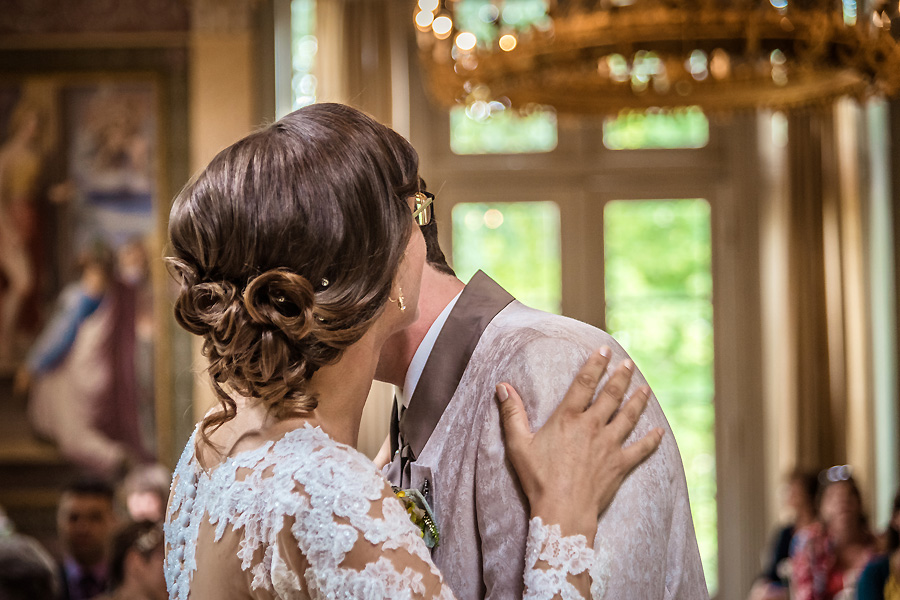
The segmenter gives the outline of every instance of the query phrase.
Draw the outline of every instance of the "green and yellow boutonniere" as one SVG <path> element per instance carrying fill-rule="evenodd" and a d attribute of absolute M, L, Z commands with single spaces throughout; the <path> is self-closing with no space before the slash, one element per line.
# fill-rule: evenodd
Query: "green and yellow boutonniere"
<path fill-rule="evenodd" d="M 416 489 L 400 489 L 394 485 L 393 490 L 396 496 L 405 507 L 409 515 L 412 522 L 421 530 L 421 535 L 430 550 L 439 545 L 439 534 L 434 516 L 430 506 L 422 493 Z"/>

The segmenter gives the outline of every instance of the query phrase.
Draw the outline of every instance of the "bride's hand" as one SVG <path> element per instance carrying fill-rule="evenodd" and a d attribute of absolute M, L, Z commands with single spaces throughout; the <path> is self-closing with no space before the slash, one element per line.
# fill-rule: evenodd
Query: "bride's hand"
<path fill-rule="evenodd" d="M 497 385 L 497 392 L 508 455 L 529 501 L 532 517 L 540 517 L 546 523 L 560 524 L 562 535 L 582 534 L 591 542 L 596 531 L 598 517 L 609 504 L 629 472 L 657 449 L 664 431 L 658 427 L 626 448 L 623 444 L 646 407 L 650 391 L 645 385 L 633 393 L 614 417 L 632 377 L 634 366 L 630 360 L 620 365 L 597 394 L 597 387 L 609 363 L 610 349 L 603 348 L 592 355 L 578 373 L 562 401 L 543 427 L 532 434 L 521 398 L 509 383 Z"/>

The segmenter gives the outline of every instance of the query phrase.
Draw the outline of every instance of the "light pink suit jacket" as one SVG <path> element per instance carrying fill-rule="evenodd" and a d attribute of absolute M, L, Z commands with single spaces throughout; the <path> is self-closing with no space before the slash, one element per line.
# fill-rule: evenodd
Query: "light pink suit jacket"
<path fill-rule="evenodd" d="M 605 344 L 613 350 L 612 366 L 620 364 L 628 355 L 609 334 L 580 322 L 528 308 L 519 303 L 481 271 L 467 285 L 439 335 L 399 428 L 415 459 L 406 470 L 404 485 L 421 488 L 427 478 L 442 540 L 433 558 L 459 599 L 520 599 L 528 515 L 527 504 L 505 452 L 494 390 L 498 382 L 510 382 L 523 397 L 533 429 L 543 424 L 557 405 L 581 365 L 592 351 Z M 631 436 L 630 442 L 646 434 L 652 427 L 662 427 L 667 431 L 659 450 L 629 475 L 607 511 L 601 516 L 595 541 L 596 572 L 601 574 L 591 590 L 594 598 L 631 600 L 655 599 L 704 600 L 708 596 L 692 522 L 683 467 L 675 439 L 654 396 Z M 628 393 L 646 382 L 637 370 Z M 395 480 L 400 470 L 396 461 L 385 471 Z"/>

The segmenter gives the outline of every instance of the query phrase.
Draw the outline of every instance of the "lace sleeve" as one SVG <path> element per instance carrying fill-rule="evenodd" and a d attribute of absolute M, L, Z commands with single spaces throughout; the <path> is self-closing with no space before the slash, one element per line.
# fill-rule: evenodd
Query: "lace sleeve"
<path fill-rule="evenodd" d="M 312 464 L 331 464 L 330 470 L 312 469 L 301 477 L 304 483 L 295 489 L 303 500 L 293 520 L 291 531 L 299 557 L 294 557 L 293 562 L 307 566 L 303 576 L 311 597 L 392 598 L 396 597 L 449 599 L 454 597 L 435 565 L 418 529 L 386 482 L 368 460 L 358 454 L 330 455 L 330 449 L 323 448 Z M 583 536 L 562 537 L 558 525 L 546 526 L 537 518 L 530 522 L 525 580 L 525 598 L 537 600 L 560 598 L 566 600 L 589 597 L 590 578 L 589 571 L 595 559 Z"/>
<path fill-rule="evenodd" d="M 452 594 L 433 563 L 419 531 L 414 525 L 386 482 L 367 458 L 350 448 L 335 443 L 321 435 L 315 434 L 318 443 L 296 454 L 297 447 L 275 449 L 275 453 L 290 452 L 275 458 L 276 464 L 270 472 L 272 477 L 278 478 L 284 465 L 290 465 L 290 480 L 274 487 L 284 490 L 278 502 L 289 508 L 271 556 L 271 585 L 279 596 L 287 598 L 302 597 L 288 592 L 301 589 L 311 598 L 453 598 Z"/>
<path fill-rule="evenodd" d="M 347 512 L 336 510 L 331 522 L 311 529 L 295 520 L 291 528 L 299 555 L 289 559 L 293 564 L 305 566 L 304 578 L 312 598 L 352 597 L 357 598 L 428 598 L 451 599 L 455 596 L 444 582 L 421 538 L 421 532 L 411 522 L 406 512 L 387 485 L 383 485 L 381 498 L 371 504 L 367 512 L 360 503 Z M 529 523 L 526 561 L 524 598 L 531 600 L 575 600 L 589 597 L 590 571 L 594 563 L 594 555 L 583 535 L 563 537 L 557 525 L 544 525 L 539 517 Z M 273 572 L 276 592 L 279 588 L 277 573 Z"/>
<path fill-rule="evenodd" d="M 434 564 L 421 534 L 383 477 L 365 456 L 328 438 L 321 430 L 309 428 L 286 434 L 283 439 L 229 459 L 209 474 L 197 468 L 187 449 L 176 471 L 166 525 L 166 576 L 170 597 L 179 599 L 219 597 L 222 590 L 247 585 L 252 595 L 262 589 L 276 598 L 291 600 L 347 598 L 399 598 L 448 600 L 455 597 Z M 536 518 L 530 525 L 526 598 L 588 598 L 589 579 L 586 570 L 593 557 L 583 537 L 562 537 L 557 526 L 545 526 Z"/>
<path fill-rule="evenodd" d="M 574 600 L 586 598 L 585 589 L 590 583 L 586 575 L 597 576 L 591 571 L 594 564 L 594 553 L 587 545 L 587 540 L 583 535 L 569 536 L 562 536 L 559 525 L 545 525 L 539 516 L 529 521 L 529 531 L 526 547 L 524 580 L 525 586 L 525 598 L 532 600 L 549 600 L 559 597 L 565 600 Z"/>

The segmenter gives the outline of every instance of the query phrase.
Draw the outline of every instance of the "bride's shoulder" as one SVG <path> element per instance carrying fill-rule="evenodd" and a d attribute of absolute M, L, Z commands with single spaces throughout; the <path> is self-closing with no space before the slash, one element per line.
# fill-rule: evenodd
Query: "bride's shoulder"
<path fill-rule="evenodd" d="M 381 495 L 386 483 L 372 461 L 367 457 L 352 447 L 334 440 L 319 428 L 306 425 L 284 435 L 280 440 L 271 446 L 270 454 L 273 476 L 276 472 L 290 476 L 291 480 L 303 488 L 309 496 L 321 495 L 350 494 L 375 499 Z"/>
<path fill-rule="evenodd" d="M 195 431 L 184 452 L 176 470 L 172 499 L 176 501 L 197 495 L 200 502 L 209 507 L 211 514 L 229 514 L 236 508 L 258 514 L 283 511 L 288 514 L 303 510 L 311 504 L 321 506 L 337 504 L 344 510 L 368 512 L 370 504 L 392 494 L 390 488 L 372 461 L 352 447 L 334 440 L 319 428 L 305 424 L 251 449 L 228 456 L 208 470 L 197 459 L 195 448 L 200 443 L 199 434 Z"/>

